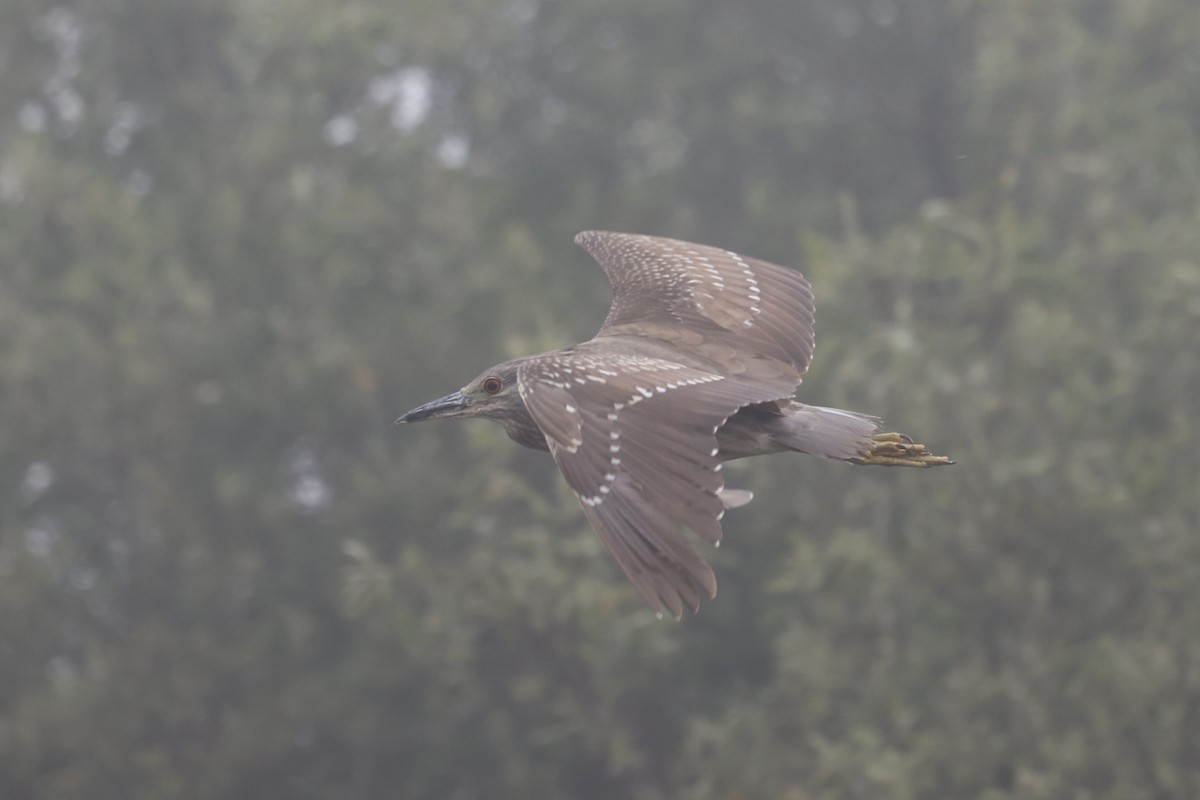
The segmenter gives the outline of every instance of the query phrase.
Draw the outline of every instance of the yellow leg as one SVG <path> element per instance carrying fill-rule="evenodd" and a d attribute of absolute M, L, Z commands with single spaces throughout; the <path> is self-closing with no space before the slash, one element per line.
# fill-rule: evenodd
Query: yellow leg
<path fill-rule="evenodd" d="M 910 436 L 898 433 L 882 433 L 872 436 L 873 443 L 870 449 L 859 458 L 851 459 L 851 463 L 865 465 L 919 467 L 924 468 L 954 464 L 955 462 L 947 457 L 935 455 L 922 444 L 913 442 Z"/>

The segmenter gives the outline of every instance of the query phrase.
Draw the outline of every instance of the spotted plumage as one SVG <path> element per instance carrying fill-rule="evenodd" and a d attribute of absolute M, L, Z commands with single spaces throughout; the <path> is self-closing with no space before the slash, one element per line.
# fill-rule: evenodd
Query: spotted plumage
<path fill-rule="evenodd" d="M 456 393 L 408 412 L 399 422 L 451 416 L 485 416 L 498 422 L 521 444 L 549 451 L 610 553 L 653 610 L 680 615 L 685 606 L 697 609 L 701 592 L 715 597 L 716 577 L 684 531 L 717 545 L 724 511 L 749 502 L 750 492 L 725 488 L 721 461 L 791 449 L 862 464 L 933 466 L 951 462 L 896 434 L 873 436 L 878 420 L 859 413 L 804 405 L 792 398 L 813 356 L 814 303 L 810 285 L 799 272 L 717 248 L 657 237 L 589 231 L 575 239 L 604 269 L 614 290 L 611 309 L 595 338 L 576 346 L 498 364 Z"/>

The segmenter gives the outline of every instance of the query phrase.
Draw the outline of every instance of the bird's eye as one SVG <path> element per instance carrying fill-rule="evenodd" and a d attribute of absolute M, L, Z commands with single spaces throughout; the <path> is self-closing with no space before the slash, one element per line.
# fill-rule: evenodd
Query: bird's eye
<path fill-rule="evenodd" d="M 497 377 L 488 377 L 483 382 L 482 386 L 487 395 L 496 395 L 501 391 L 503 384 L 501 380 Z"/>

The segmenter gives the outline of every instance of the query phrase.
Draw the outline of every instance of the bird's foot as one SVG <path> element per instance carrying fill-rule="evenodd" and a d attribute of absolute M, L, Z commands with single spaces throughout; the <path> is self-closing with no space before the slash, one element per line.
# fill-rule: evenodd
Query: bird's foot
<path fill-rule="evenodd" d="M 872 436 L 872 444 L 869 450 L 862 454 L 859 458 L 851 459 L 851 463 L 862 465 L 921 467 L 930 467 L 954 464 L 955 462 L 947 457 L 934 454 L 922 444 L 914 442 L 911 437 L 898 433 L 882 433 Z"/>

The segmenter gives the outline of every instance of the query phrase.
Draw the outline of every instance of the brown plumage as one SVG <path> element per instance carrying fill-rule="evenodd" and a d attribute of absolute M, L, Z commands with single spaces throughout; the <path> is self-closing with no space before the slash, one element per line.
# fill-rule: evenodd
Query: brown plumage
<path fill-rule="evenodd" d="M 575 238 L 603 267 L 613 288 L 613 306 L 595 338 L 573 347 L 505 362 L 486 371 L 460 391 L 407 412 L 398 422 L 457 416 L 481 416 L 497 420 L 520 445 L 549 450 L 603 543 L 654 611 L 668 610 L 678 618 L 685 606 L 697 610 L 701 593 L 716 596 L 716 577 L 685 534 L 685 529 L 714 544 L 720 542 L 723 511 L 749 502 L 750 492 L 725 489 L 721 461 L 791 449 L 860 464 L 927 467 L 953 463 L 898 434 L 874 434 L 879 420 L 859 413 L 804 405 L 792 398 L 812 359 L 814 307 L 811 285 L 799 272 L 716 248 L 658 237 L 589 231 Z"/>

